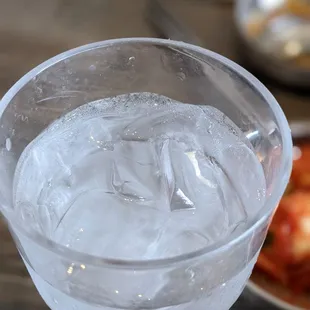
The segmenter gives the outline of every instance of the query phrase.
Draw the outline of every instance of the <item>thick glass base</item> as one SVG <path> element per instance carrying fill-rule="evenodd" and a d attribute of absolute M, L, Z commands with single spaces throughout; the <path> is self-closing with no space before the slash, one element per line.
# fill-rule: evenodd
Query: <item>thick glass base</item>
<path fill-rule="evenodd" d="M 206 294 L 204 298 L 187 303 L 169 307 L 161 308 L 161 310 L 204 310 L 208 309 L 217 310 L 228 310 L 238 298 L 242 291 L 246 282 L 250 275 L 257 259 L 256 255 L 252 260 L 246 267 L 246 268 L 230 280 L 218 287 L 208 294 Z M 48 306 L 53 310 L 124 310 L 124 308 L 110 307 L 103 305 L 94 305 L 91 300 L 79 300 L 64 293 L 55 288 L 45 281 L 25 262 L 28 270 L 40 294 Z M 140 306 L 129 310 L 141 309 Z"/>

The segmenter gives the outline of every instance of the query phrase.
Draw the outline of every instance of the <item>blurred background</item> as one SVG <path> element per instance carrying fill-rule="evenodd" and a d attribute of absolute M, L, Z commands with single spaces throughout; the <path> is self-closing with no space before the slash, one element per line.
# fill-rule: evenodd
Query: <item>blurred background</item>
<path fill-rule="evenodd" d="M 92 42 L 121 37 L 157 37 L 175 39 L 197 44 L 221 54 L 231 59 L 245 67 L 259 78 L 270 90 L 279 102 L 290 121 L 310 120 L 310 57 L 308 60 L 308 48 L 310 51 L 310 6 L 308 0 L 170 0 L 161 1 L 134 0 L 0 0 L 0 97 L 25 73 L 43 61 L 57 54 L 72 48 Z M 0 230 L 0 310 L 35 309 L 47 309 L 34 287 L 20 259 L 5 225 L 1 221 Z M 270 305 L 264 304 L 260 298 L 247 290 L 232 309 L 272 309 Z"/>

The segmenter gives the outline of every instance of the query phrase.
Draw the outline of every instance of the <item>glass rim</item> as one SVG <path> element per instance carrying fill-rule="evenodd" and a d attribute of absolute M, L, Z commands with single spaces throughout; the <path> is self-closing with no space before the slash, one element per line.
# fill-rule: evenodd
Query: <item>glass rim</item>
<path fill-rule="evenodd" d="M 264 205 L 249 227 L 231 239 L 227 238 L 222 241 L 195 251 L 176 256 L 165 258 L 146 260 L 129 260 L 109 258 L 91 255 L 68 248 L 36 232 L 29 232 L 11 218 L 7 217 L 9 225 L 16 229 L 28 238 L 45 249 L 61 256 L 89 265 L 99 267 L 134 269 L 144 269 L 165 268 L 175 264 L 207 256 L 211 256 L 225 251 L 246 238 L 261 225 L 270 214 L 278 203 L 285 190 L 289 177 L 292 166 L 292 142 L 289 125 L 283 111 L 274 97 L 266 87 L 256 78 L 250 73 L 239 65 L 225 57 L 204 48 L 190 44 L 178 41 L 154 38 L 142 38 L 125 38 L 108 40 L 87 44 L 61 53 L 45 61 L 27 73 L 16 82 L 6 93 L 1 100 L 0 111 L 0 117 L 15 96 L 29 81 L 42 72 L 57 63 L 73 56 L 107 46 L 130 43 L 142 43 L 169 46 L 175 48 L 182 48 L 206 55 L 221 63 L 232 70 L 251 84 L 254 88 L 265 100 L 269 105 L 277 122 L 282 138 L 282 148 L 284 156 L 282 156 L 279 171 L 277 175 L 273 192 L 266 200 Z"/>

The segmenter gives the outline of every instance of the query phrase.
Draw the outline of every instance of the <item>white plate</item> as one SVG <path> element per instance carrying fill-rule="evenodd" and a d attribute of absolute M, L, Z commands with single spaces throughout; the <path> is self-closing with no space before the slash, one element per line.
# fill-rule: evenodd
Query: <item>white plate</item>
<path fill-rule="evenodd" d="M 254 281 L 249 280 L 247 284 L 247 287 L 250 292 L 259 297 L 267 301 L 280 309 L 287 310 L 307 310 L 307 309 L 294 306 L 284 301 L 279 298 L 268 292 L 258 285 L 253 282 Z"/>

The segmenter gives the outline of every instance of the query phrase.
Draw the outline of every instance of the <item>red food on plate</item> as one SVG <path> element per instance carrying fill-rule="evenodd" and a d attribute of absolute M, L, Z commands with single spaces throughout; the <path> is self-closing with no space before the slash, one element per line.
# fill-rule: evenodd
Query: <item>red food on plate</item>
<path fill-rule="evenodd" d="M 269 229 L 267 237 L 255 267 L 263 271 L 275 280 L 288 287 L 297 293 L 302 293 L 310 290 L 310 144 L 305 144 L 295 148 L 294 160 L 292 176 L 286 192 L 279 205 Z"/>

